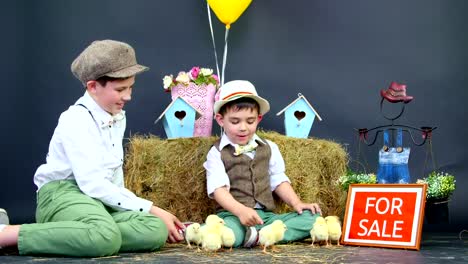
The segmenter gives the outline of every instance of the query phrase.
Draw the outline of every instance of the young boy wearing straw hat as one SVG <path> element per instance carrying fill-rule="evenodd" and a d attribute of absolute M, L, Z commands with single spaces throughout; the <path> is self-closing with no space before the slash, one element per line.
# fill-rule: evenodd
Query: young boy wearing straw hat
<path fill-rule="evenodd" d="M 207 174 L 207 186 L 208 196 L 215 199 L 218 205 L 218 214 L 235 233 L 236 239 L 234 246 L 252 247 L 258 243 L 258 230 L 278 219 L 283 221 L 288 228 L 284 236 L 283 242 L 300 240 L 309 236 L 316 217 L 320 215 L 320 209 L 317 203 L 305 203 L 300 200 L 292 188 L 289 178 L 285 175 L 285 164 L 277 145 L 271 141 L 262 139 L 256 134 L 256 129 L 264 114 L 268 112 L 270 107 L 268 101 L 258 95 L 253 84 L 247 81 L 237 80 L 226 83 L 220 88 L 219 97 L 214 105 L 215 118 L 217 122 L 224 130 L 223 134 L 210 150 L 204 164 Z M 279 215 L 272 212 L 275 207 L 273 192 L 296 211 Z"/>
<path fill-rule="evenodd" d="M 104 40 L 91 43 L 72 63 L 71 70 L 86 89 L 84 95 L 65 111 L 61 115 L 49 145 L 46 163 L 39 167 L 34 176 L 34 182 L 38 188 L 37 197 L 36 224 L 0 225 L 0 247 L 17 246 L 21 255 L 36 255 L 40 254 L 85 257 L 95 257 L 115 254 L 119 252 L 142 251 L 151 251 L 159 249 L 168 241 L 173 243 L 183 239 L 177 230 L 184 226 L 174 215 L 156 206 L 150 201 L 140 198 L 124 187 L 123 174 L 123 151 L 122 142 L 126 125 L 125 113 L 122 109 L 126 103 L 130 101 L 136 75 L 149 69 L 137 63 L 134 49 L 128 44 L 112 40 Z"/>

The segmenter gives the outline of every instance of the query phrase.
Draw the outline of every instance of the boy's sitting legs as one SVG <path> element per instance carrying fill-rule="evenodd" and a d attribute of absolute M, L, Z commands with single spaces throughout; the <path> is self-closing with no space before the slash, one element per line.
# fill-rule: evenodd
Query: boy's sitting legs
<path fill-rule="evenodd" d="M 288 242 L 301 240 L 310 236 L 310 231 L 316 219 L 321 214 L 312 214 L 309 210 L 305 210 L 300 214 L 293 212 L 282 214 L 277 214 L 270 212 L 258 210 L 259 215 L 264 221 L 264 226 L 270 224 L 276 220 L 282 220 L 286 225 L 288 229 L 285 234 L 283 240 L 280 242 Z M 234 247 L 254 247 L 258 245 L 258 234 L 259 230 L 255 227 L 251 227 L 247 228 L 241 224 L 238 218 L 228 211 L 223 211 L 217 214 L 225 221 L 225 225 L 232 229 L 236 237 Z"/>
<path fill-rule="evenodd" d="M 302 240 L 310 236 L 310 232 L 316 219 L 321 214 L 312 214 L 310 210 L 305 210 L 300 214 L 293 212 L 278 215 L 276 219 L 282 220 L 284 222 L 288 229 L 285 233 L 283 240 L 280 242 L 289 242 Z"/>
<path fill-rule="evenodd" d="M 285 233 L 283 240 L 279 243 L 283 243 L 302 240 L 310 236 L 310 230 L 315 222 L 316 218 L 321 214 L 313 214 L 308 210 L 304 210 L 301 215 L 295 212 L 286 213 L 282 214 L 276 214 L 272 212 L 258 211 L 261 217 L 264 221 L 264 223 L 261 227 L 271 224 L 274 220 L 281 220 L 284 222 L 288 229 Z M 245 234 L 244 247 L 254 247 L 258 245 L 259 231 L 256 227 L 251 227 L 247 229 Z"/>

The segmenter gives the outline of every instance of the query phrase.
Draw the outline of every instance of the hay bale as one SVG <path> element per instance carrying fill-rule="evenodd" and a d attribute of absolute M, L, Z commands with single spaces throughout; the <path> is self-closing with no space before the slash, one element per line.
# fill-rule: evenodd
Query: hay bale
<path fill-rule="evenodd" d="M 346 194 L 336 183 L 339 177 L 345 174 L 348 157 L 344 149 L 340 144 L 327 140 L 312 138 L 305 139 L 288 137 L 274 132 L 258 133 L 263 138 L 273 141 L 277 144 L 283 156 L 286 166 L 286 173 L 290 179 L 294 190 L 303 202 L 318 202 L 324 215 L 337 215 L 343 217 L 345 208 Z M 285 203 L 278 203 L 279 207 L 277 212 L 287 212 L 291 210 Z"/>
<path fill-rule="evenodd" d="M 202 222 L 207 215 L 214 213 L 215 202 L 207 197 L 205 171 L 203 166 L 207 153 L 218 137 L 200 138 L 161 139 L 153 135 L 145 136 L 137 135 L 131 137 L 128 146 L 125 165 L 125 180 L 126 186 L 140 196 L 153 201 L 156 205 L 173 213 L 182 221 L 191 221 Z M 273 141 L 278 145 L 286 164 L 286 173 L 292 182 L 292 186 L 300 198 L 306 202 L 319 202 L 324 215 L 343 215 L 346 195 L 335 183 L 339 177 L 345 173 L 347 161 L 347 154 L 339 144 L 327 140 L 315 139 L 300 139 L 288 137 L 277 133 L 260 131 L 259 136 Z M 278 214 L 292 210 L 284 204 L 280 203 L 277 210 Z"/>

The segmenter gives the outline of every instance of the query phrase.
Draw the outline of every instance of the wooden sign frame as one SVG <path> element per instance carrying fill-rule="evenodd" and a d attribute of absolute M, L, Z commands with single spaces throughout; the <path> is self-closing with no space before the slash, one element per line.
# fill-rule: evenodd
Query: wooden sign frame
<path fill-rule="evenodd" d="M 351 184 L 349 188 L 348 193 L 345 215 L 343 225 L 343 234 L 341 240 L 342 244 L 362 246 L 383 247 L 409 249 L 419 250 L 424 216 L 424 212 L 426 196 L 426 184 Z M 392 224 L 393 222 L 393 233 L 386 233 L 385 229 Z M 414 205 L 406 202 L 414 200 Z M 366 227 L 365 224 L 370 225 L 370 229 Z M 365 199 L 365 206 L 361 203 Z M 371 211 L 377 212 L 372 215 Z M 378 226 L 382 223 L 383 228 Z M 394 219 L 401 217 L 398 221 Z M 390 202 L 389 197 L 392 197 Z M 398 235 L 395 230 L 399 232 Z"/>

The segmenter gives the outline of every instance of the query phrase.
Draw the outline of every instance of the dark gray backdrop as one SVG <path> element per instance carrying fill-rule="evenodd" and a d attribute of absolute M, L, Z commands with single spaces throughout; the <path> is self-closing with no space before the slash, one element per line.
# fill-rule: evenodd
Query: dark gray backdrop
<path fill-rule="evenodd" d="M 439 126 L 434 135 L 434 152 L 439 167 L 456 175 L 457 188 L 450 203 L 451 229 L 458 230 L 467 227 L 468 218 L 464 205 L 468 200 L 463 192 L 467 187 L 468 160 L 465 154 L 467 143 L 466 76 L 468 56 L 468 38 L 466 32 L 468 2 L 461 0 L 393 0 L 265 1 L 255 0 L 231 28 L 226 79 L 248 79 L 255 84 L 260 94 L 270 100 L 271 110 L 262 123 L 263 128 L 284 133 L 283 119 L 274 115 L 303 92 L 325 121 L 314 123 L 311 136 L 333 140 L 346 145 L 352 158 L 356 159 L 357 140 L 353 128 L 372 127 L 387 123 L 379 113 L 379 92 L 393 81 L 406 82 L 408 93 L 416 98 L 407 107 L 401 123 L 417 126 Z M 70 71 L 70 63 L 92 40 L 110 38 L 128 42 L 136 49 L 139 62 L 150 67 L 151 71 L 138 77 L 132 101 L 126 108 L 128 115 L 127 135 L 138 133 L 165 136 L 161 124 L 154 125 L 153 121 L 170 102 L 170 95 L 163 92 L 161 81 L 163 75 L 189 69 L 195 65 L 215 68 L 205 0 L 177 0 L 165 1 L 143 0 L 20 1 L 2 1 L 1 23 L 2 27 L 0 82 L 3 86 L 1 152 L 0 206 L 8 210 L 14 223 L 34 222 L 35 188 L 32 178 L 37 166 L 44 162 L 49 142 L 60 113 L 85 92 Z M 413 147 L 410 162 L 412 181 L 422 177 L 425 147 Z M 377 169 L 377 150 L 382 144 L 380 138 L 375 146 L 363 148 L 372 171 Z M 213 16 L 219 56 L 222 55 L 224 26 Z"/>

